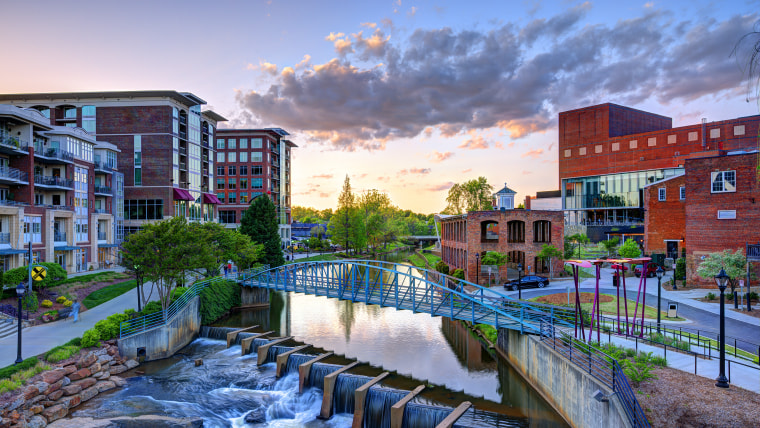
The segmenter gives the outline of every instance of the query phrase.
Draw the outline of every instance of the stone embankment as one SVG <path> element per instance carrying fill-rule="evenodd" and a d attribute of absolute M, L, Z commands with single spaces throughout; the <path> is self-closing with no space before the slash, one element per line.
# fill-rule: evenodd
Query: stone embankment
<path fill-rule="evenodd" d="M 82 354 L 79 358 L 59 365 L 32 378 L 16 397 L 7 402 L 0 403 L 0 428 L 40 428 L 66 416 L 77 406 L 91 399 L 99 394 L 125 385 L 127 381 L 117 375 L 140 365 L 137 361 L 120 357 L 117 346 L 113 344 L 105 344 L 102 348 Z"/>

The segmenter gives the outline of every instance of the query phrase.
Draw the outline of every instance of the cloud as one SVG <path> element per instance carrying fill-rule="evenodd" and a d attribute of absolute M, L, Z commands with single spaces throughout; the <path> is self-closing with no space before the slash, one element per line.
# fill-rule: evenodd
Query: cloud
<path fill-rule="evenodd" d="M 329 179 L 333 178 L 333 174 L 318 174 L 316 175 L 312 175 L 311 178 L 318 179 Z"/>
<path fill-rule="evenodd" d="M 430 168 L 412 168 L 408 169 L 404 169 L 399 171 L 398 174 L 399 176 L 410 175 L 423 175 L 428 174 L 432 171 L 431 170 Z"/>
<path fill-rule="evenodd" d="M 758 13 L 738 14 L 722 20 L 711 18 L 684 22 L 675 13 L 653 8 L 642 8 L 638 15 L 608 24 L 580 25 L 591 7 L 587 2 L 543 19 L 536 19 L 524 24 L 517 21 L 459 30 L 447 28 L 418 29 L 405 38 L 392 39 L 393 22 L 383 19 L 378 26 L 362 26 L 373 33 L 331 33 L 325 40 L 335 46 L 337 57 L 320 64 L 302 63 L 283 67 L 269 87 L 261 91 L 243 91 L 236 94 L 243 119 L 302 133 L 309 140 L 335 150 L 383 150 L 390 142 L 431 134 L 434 128 L 444 138 L 467 133 L 462 149 L 481 149 L 497 144 L 472 133 L 498 127 L 507 133 L 511 141 L 556 128 L 557 112 L 605 102 L 636 106 L 644 102 L 680 103 L 703 98 L 707 102 L 719 97 L 743 95 L 742 72 L 728 52 L 743 35 L 752 31 Z"/>
<path fill-rule="evenodd" d="M 454 153 L 447 151 L 442 153 L 437 151 L 433 151 L 433 152 L 426 156 L 426 157 L 430 158 L 432 162 L 437 163 L 443 162 L 444 161 L 454 156 Z"/>
<path fill-rule="evenodd" d="M 524 175 L 528 175 L 532 174 L 532 171 L 523 170 L 522 173 Z"/>
<path fill-rule="evenodd" d="M 534 149 L 522 154 L 521 157 L 525 158 L 526 157 L 530 157 L 535 159 L 542 155 L 545 151 L 541 148 L 537 149 Z"/>
<path fill-rule="evenodd" d="M 388 176 L 379 176 L 381 177 L 377 177 L 378 182 L 379 181 L 383 181 L 387 182 L 390 181 L 390 177 Z"/>
<path fill-rule="evenodd" d="M 426 190 L 436 192 L 440 191 L 447 190 L 452 187 L 455 183 L 453 182 L 449 182 L 438 185 L 432 185 L 427 187 Z"/>
<path fill-rule="evenodd" d="M 407 14 L 410 17 L 412 17 L 416 15 L 417 9 L 416 7 L 411 7 Z"/>
<path fill-rule="evenodd" d="M 268 62 L 260 61 L 259 65 L 249 64 L 247 65 L 246 69 L 254 71 L 257 70 L 261 70 L 261 71 L 274 76 L 277 74 L 277 69 L 278 69 L 277 65 Z"/>
<path fill-rule="evenodd" d="M 464 175 L 464 173 L 468 173 L 472 171 L 472 168 L 468 168 L 461 171 Z"/>

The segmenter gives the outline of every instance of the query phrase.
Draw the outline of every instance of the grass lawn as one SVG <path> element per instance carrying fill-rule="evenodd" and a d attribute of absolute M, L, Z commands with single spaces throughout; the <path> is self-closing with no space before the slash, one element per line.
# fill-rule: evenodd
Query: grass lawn
<path fill-rule="evenodd" d="M 580 268 L 579 271 L 579 278 L 594 278 L 597 276 L 593 273 L 589 273 L 584 269 L 595 269 L 593 268 Z M 571 266 L 567 265 L 564 266 L 564 270 L 572 279 L 572 275 L 573 275 Z"/>
<path fill-rule="evenodd" d="M 423 253 L 423 256 L 427 259 L 429 264 L 433 266 L 441 260 L 441 257 L 431 253 Z"/>
<path fill-rule="evenodd" d="M 102 282 L 111 281 L 119 279 L 129 278 L 129 275 L 119 272 L 99 272 L 101 273 L 96 273 L 78 276 L 69 278 L 55 285 L 58 286 L 79 283 L 98 282 Z"/>
<path fill-rule="evenodd" d="M 91 293 L 83 299 L 82 303 L 86 308 L 91 309 L 99 305 L 123 294 L 133 289 L 137 286 L 137 282 L 133 280 L 123 282 L 114 284 Z"/>
<path fill-rule="evenodd" d="M 617 306 L 619 303 L 621 316 L 625 314 L 625 308 L 623 299 L 617 300 L 616 296 L 607 294 L 600 294 L 600 299 L 602 302 L 600 306 L 603 315 L 613 316 L 617 316 Z M 555 294 L 536 297 L 528 300 L 535 302 L 553 304 L 559 306 L 567 307 L 567 293 L 559 293 Z M 581 306 L 584 311 L 591 312 L 593 304 L 594 293 L 581 292 Z M 644 317 L 650 319 L 656 319 L 657 315 L 656 309 L 645 305 L 645 313 Z M 635 300 L 627 299 L 629 317 L 633 316 L 636 305 Z M 682 321 L 686 319 L 680 318 L 666 318 L 666 312 L 662 310 L 661 315 L 663 319 Z M 570 307 L 574 307 L 575 297 L 574 292 L 570 292 Z M 640 319 L 641 313 L 641 301 L 636 318 Z"/>
<path fill-rule="evenodd" d="M 284 264 L 290 264 L 303 262 L 310 261 L 334 261 L 339 259 L 335 255 L 331 253 L 329 254 L 325 254 L 317 255 L 305 258 L 300 258 L 293 261 L 289 261 Z"/>
<path fill-rule="evenodd" d="M 408 259 L 415 267 L 424 268 L 425 268 L 425 263 L 423 259 L 416 254 L 410 254 L 408 258 Z"/>

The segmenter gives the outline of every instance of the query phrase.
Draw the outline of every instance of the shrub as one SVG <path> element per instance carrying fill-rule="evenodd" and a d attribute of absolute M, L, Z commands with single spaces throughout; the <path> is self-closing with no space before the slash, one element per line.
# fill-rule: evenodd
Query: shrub
<path fill-rule="evenodd" d="M 455 270 L 452 275 L 453 277 L 464 280 L 465 279 L 465 275 L 463 269 L 455 269 Z"/>
<path fill-rule="evenodd" d="M 201 292 L 200 311 L 203 325 L 207 325 L 213 323 L 227 313 L 234 307 L 240 305 L 241 300 L 240 298 L 241 294 L 240 285 L 235 282 L 230 281 L 213 283 Z"/>
<path fill-rule="evenodd" d="M 12 391 L 24 386 L 29 379 L 45 370 L 48 370 L 50 367 L 40 362 L 34 357 L 33 366 L 24 369 L 20 369 L 16 371 L 7 378 L 0 380 L 0 394 L 8 391 Z"/>
<path fill-rule="evenodd" d="M 714 293 L 710 292 L 708 292 L 705 298 L 708 300 L 713 300 L 717 297 L 716 296 Z"/>
<path fill-rule="evenodd" d="M 159 301 L 150 301 L 144 306 L 142 311 L 140 312 L 140 316 L 143 316 L 151 314 L 162 311 L 162 307 Z"/>
<path fill-rule="evenodd" d="M 684 280 L 685 279 L 686 271 L 686 262 L 684 257 L 683 257 L 676 259 L 676 263 L 674 273 L 674 279 L 680 280 Z"/>
<path fill-rule="evenodd" d="M 28 369 L 37 365 L 39 361 L 37 357 L 31 357 L 22 361 L 21 363 L 13 365 L 0 369 L 0 379 L 8 379 L 14 374 L 20 371 Z"/>
<path fill-rule="evenodd" d="M 725 299 L 728 300 L 732 301 L 734 298 L 734 293 L 732 293 L 728 292 L 730 293 L 725 293 Z"/>
<path fill-rule="evenodd" d="M 66 307 L 71 307 L 73 303 L 73 301 L 67 299 L 67 301 L 66 299 L 63 303 L 63 305 Z"/>
<path fill-rule="evenodd" d="M 749 295 L 750 295 L 750 299 L 754 300 L 758 300 L 758 293 L 756 292 L 750 292 Z"/>
<path fill-rule="evenodd" d="M 32 292 L 25 294 L 22 300 L 23 306 L 27 311 L 32 311 L 32 312 L 36 311 L 39 307 L 38 299 L 36 294 L 33 290 Z"/>
<path fill-rule="evenodd" d="M 41 302 L 41 306 L 45 308 L 48 308 L 52 307 L 53 303 L 52 301 L 46 299 Z"/>
<path fill-rule="evenodd" d="M 123 314 L 127 316 L 127 319 L 130 319 L 134 317 L 136 313 L 136 311 L 135 310 L 130 308 L 125 310 Z"/>
<path fill-rule="evenodd" d="M 94 328 L 85 331 L 82 337 L 81 344 L 82 348 L 87 348 L 91 347 L 100 346 L 100 341 L 99 343 L 100 338 L 98 330 Z"/>
<path fill-rule="evenodd" d="M 79 346 L 71 345 L 64 345 L 62 346 L 58 346 L 52 349 L 45 354 L 44 359 L 49 362 L 56 363 L 65 360 L 78 353 L 81 348 Z"/>
<path fill-rule="evenodd" d="M 102 340 L 109 340 L 118 334 L 118 326 L 111 321 L 106 319 L 107 320 L 101 320 L 95 323 L 94 328 L 98 333 L 99 338 Z"/>
<path fill-rule="evenodd" d="M 180 298 L 188 289 L 187 287 L 179 286 L 172 290 L 171 295 L 170 301 L 173 302 Z"/>
<path fill-rule="evenodd" d="M 56 298 L 56 302 L 60 304 L 62 304 L 67 300 L 66 296 L 60 296 Z"/>
<path fill-rule="evenodd" d="M 439 272 L 444 274 L 448 274 L 449 272 L 449 267 L 446 263 L 441 260 L 437 262 L 435 266 L 435 270 Z"/>

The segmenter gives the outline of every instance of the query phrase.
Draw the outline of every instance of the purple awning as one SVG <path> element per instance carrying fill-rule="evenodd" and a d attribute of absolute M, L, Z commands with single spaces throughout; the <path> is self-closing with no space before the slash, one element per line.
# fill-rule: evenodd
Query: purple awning
<path fill-rule="evenodd" d="M 204 203 L 213 204 L 221 204 L 221 202 L 216 195 L 208 193 L 204 193 L 203 195 L 203 199 Z"/>
<path fill-rule="evenodd" d="M 177 188 L 173 188 L 173 196 L 174 200 L 184 200 L 191 201 L 195 199 L 189 194 L 190 193 L 186 190 Z"/>

